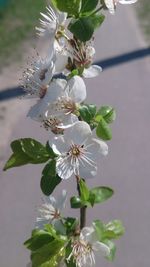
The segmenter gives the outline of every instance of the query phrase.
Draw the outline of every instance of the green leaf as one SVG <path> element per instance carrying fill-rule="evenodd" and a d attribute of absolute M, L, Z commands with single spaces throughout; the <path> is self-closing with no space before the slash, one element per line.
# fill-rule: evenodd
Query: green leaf
<path fill-rule="evenodd" d="M 92 36 L 94 32 L 94 28 L 92 22 L 90 21 L 92 20 L 87 17 L 82 17 L 78 19 L 72 19 L 68 27 L 68 28 L 73 35 L 78 39 L 83 42 L 85 42 L 91 39 Z"/>
<path fill-rule="evenodd" d="M 107 123 L 111 123 L 115 121 L 116 117 L 116 114 L 115 109 L 110 106 L 102 106 L 98 111 L 95 117 L 95 119 L 98 123 L 100 121 L 101 117 L 102 116 Z"/>
<path fill-rule="evenodd" d="M 84 180 L 82 179 L 80 179 L 79 184 L 80 191 L 80 195 L 81 201 L 84 201 L 82 202 L 87 201 L 88 201 L 89 197 L 89 190 Z"/>
<path fill-rule="evenodd" d="M 104 140 L 111 140 L 112 136 L 112 132 L 105 120 L 101 117 L 101 118 L 98 125 L 96 129 L 96 133 L 98 137 Z"/>
<path fill-rule="evenodd" d="M 69 217 L 65 219 L 65 224 L 67 232 L 67 236 L 69 234 L 75 233 L 74 232 L 78 224 L 78 220 L 75 218 Z"/>
<path fill-rule="evenodd" d="M 39 162 L 42 163 L 46 161 L 50 158 L 45 146 L 44 146 L 39 142 L 33 139 L 29 138 L 25 138 L 13 142 L 11 148 L 12 146 L 12 149 L 15 153 L 17 144 L 19 142 L 22 148 L 22 149 L 25 153 L 26 154 L 37 163 Z"/>
<path fill-rule="evenodd" d="M 73 196 L 73 198 L 72 196 L 70 200 L 71 208 L 80 208 L 84 206 L 81 201 L 80 197 L 76 196 Z"/>
<path fill-rule="evenodd" d="M 13 152 L 13 153 L 7 162 L 4 167 L 4 170 L 6 170 L 10 168 L 21 166 L 27 164 L 37 164 L 47 162 L 50 157 L 45 147 L 39 142 L 33 139 L 29 138 L 23 138 L 25 139 L 20 139 L 16 140 L 11 143 L 11 148 Z"/>
<path fill-rule="evenodd" d="M 80 11 L 80 15 L 82 12 L 82 14 L 94 11 L 98 3 L 98 0 L 91 0 L 93 1 L 89 0 L 82 0 L 81 10 Z"/>
<path fill-rule="evenodd" d="M 92 16 L 82 17 L 81 17 L 77 19 L 72 19 L 69 25 L 68 24 L 68 28 L 76 38 L 83 42 L 89 41 L 91 39 L 95 29 L 101 25 L 104 20 L 105 17 L 102 15 L 90 15 Z"/>
<path fill-rule="evenodd" d="M 53 159 L 57 157 L 57 156 L 54 152 L 52 148 L 50 147 L 49 142 L 47 142 L 46 147 L 46 149 L 51 159 Z"/>
<path fill-rule="evenodd" d="M 32 266 L 35 267 L 42 267 L 42 263 L 43 264 L 47 262 L 51 261 L 52 257 L 55 257 L 55 255 L 57 260 L 57 254 L 58 256 L 61 250 L 64 246 L 65 242 L 61 240 L 55 240 L 45 245 L 31 254 Z"/>
<path fill-rule="evenodd" d="M 111 197 L 113 197 L 111 196 L 115 193 L 114 192 L 111 188 L 105 187 L 96 187 L 90 190 L 90 194 L 94 195 L 95 196 L 94 203 L 94 204 L 99 203 L 101 203 L 105 201 Z"/>
<path fill-rule="evenodd" d="M 43 230 L 39 230 L 38 233 L 26 241 L 24 244 L 29 250 L 34 251 L 38 250 L 39 249 L 44 246 L 44 245 L 49 243 L 53 241 L 54 239 L 51 235 Z"/>
<path fill-rule="evenodd" d="M 65 12 L 69 14 L 70 15 L 78 15 L 79 11 L 80 11 L 81 1 L 82 0 L 64 0 L 66 1 L 58 0 L 52 0 L 53 5 L 58 9 L 63 12 Z"/>
<path fill-rule="evenodd" d="M 114 220 L 112 221 L 107 224 L 106 224 L 105 228 L 104 237 L 110 239 L 117 239 L 124 234 L 125 230 L 123 226 L 121 221 L 119 220 Z"/>
<path fill-rule="evenodd" d="M 96 113 L 96 106 L 92 104 L 88 105 L 82 105 L 79 110 L 81 118 L 85 121 L 85 122 L 90 123 L 94 117 Z"/>
<path fill-rule="evenodd" d="M 56 174 L 56 162 L 55 160 L 51 160 L 45 167 L 42 172 L 41 184 L 40 184 L 42 192 L 46 195 L 49 196 L 54 190 L 58 184 L 62 181 L 60 177 Z"/>

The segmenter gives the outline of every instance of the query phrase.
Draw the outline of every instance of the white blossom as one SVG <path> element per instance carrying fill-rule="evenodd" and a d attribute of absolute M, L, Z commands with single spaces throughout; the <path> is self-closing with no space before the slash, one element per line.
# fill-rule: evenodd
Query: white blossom
<path fill-rule="evenodd" d="M 66 179 L 70 178 L 73 174 L 80 177 L 85 178 L 91 178 L 96 175 L 97 171 L 97 165 L 96 163 L 99 155 L 107 155 L 108 151 L 108 147 L 106 143 L 97 139 L 93 138 L 91 129 L 89 125 L 85 122 L 81 122 L 77 122 L 71 127 L 65 130 L 64 136 L 59 136 L 49 141 L 54 151 L 58 156 L 56 160 L 56 170 L 58 174 L 62 179 Z"/>
<path fill-rule="evenodd" d="M 45 95 L 47 91 L 48 87 L 49 84 L 55 71 L 55 69 L 54 62 L 49 58 L 45 58 L 47 59 L 38 59 L 38 61 L 32 64 L 32 66 L 25 71 L 24 74 L 24 84 L 23 86 L 26 93 L 27 97 L 39 98 L 42 99 Z"/>
<path fill-rule="evenodd" d="M 51 129 L 52 132 L 56 134 L 58 133 L 62 133 L 62 129 L 68 128 L 69 127 L 78 120 L 78 117 L 74 114 L 79 104 L 85 100 L 86 96 L 86 87 L 82 78 L 78 76 L 75 76 L 68 81 L 60 79 L 53 80 L 50 85 L 44 98 L 39 100 L 38 103 L 33 106 L 29 111 L 28 116 L 35 120 L 42 122 L 46 129 Z"/>
<path fill-rule="evenodd" d="M 36 220 L 36 227 L 39 228 L 44 228 L 42 227 L 46 224 L 52 224 L 58 229 L 56 230 L 60 230 L 62 229 L 61 214 L 62 210 L 65 206 L 66 199 L 67 195 L 67 191 L 63 190 L 60 196 L 55 199 L 53 196 L 45 197 L 44 202 L 38 210 L 39 215 Z"/>
<path fill-rule="evenodd" d="M 108 256 L 110 253 L 110 249 L 107 245 L 103 243 L 98 241 L 95 231 L 93 227 L 84 227 L 81 231 L 80 236 L 73 239 L 71 245 L 72 251 L 67 259 L 68 263 L 73 256 L 74 263 L 75 262 L 77 267 L 86 267 L 95 265 L 95 254 L 98 256 L 102 255 L 104 256 Z"/>
<path fill-rule="evenodd" d="M 68 14 L 54 10 L 51 6 L 47 6 L 49 7 L 46 7 L 47 11 L 47 14 L 41 13 L 42 19 L 40 19 L 40 21 L 41 27 L 36 27 L 36 31 L 37 30 L 39 35 L 42 36 L 46 36 L 51 38 L 49 39 L 55 39 L 53 38 L 57 37 L 57 32 L 64 30 L 64 25 Z"/>
<path fill-rule="evenodd" d="M 116 7 L 117 3 L 124 4 L 132 4 L 137 2 L 139 0 L 104 0 L 106 6 L 111 14 L 114 14 L 115 12 Z"/>

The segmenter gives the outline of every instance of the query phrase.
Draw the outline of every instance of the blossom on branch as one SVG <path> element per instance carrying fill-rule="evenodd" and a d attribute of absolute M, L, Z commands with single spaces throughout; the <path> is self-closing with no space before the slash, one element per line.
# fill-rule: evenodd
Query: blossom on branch
<path fill-rule="evenodd" d="M 38 210 L 39 214 L 39 215 L 36 220 L 36 227 L 39 228 L 43 228 L 45 224 L 53 224 L 57 229 L 58 231 L 61 227 L 62 228 L 61 216 L 61 212 L 62 210 L 65 206 L 67 196 L 67 192 L 64 190 L 63 190 L 60 196 L 56 199 L 52 196 L 46 197 L 44 198 L 44 202 Z"/>
<path fill-rule="evenodd" d="M 58 174 L 62 179 L 66 179 L 70 178 L 73 174 L 80 177 L 85 178 L 91 178 L 96 175 L 97 171 L 97 165 L 96 163 L 99 155 L 107 155 L 108 151 L 108 147 L 106 143 L 93 137 L 92 132 L 89 125 L 85 122 L 79 121 L 69 128 L 64 131 L 64 136 L 59 136 L 49 141 L 54 151 L 58 156 L 56 160 L 56 170 Z"/>
<path fill-rule="evenodd" d="M 93 227 L 84 227 L 81 231 L 80 236 L 73 239 L 71 245 L 72 251 L 67 259 L 68 263 L 72 257 L 73 259 L 73 260 L 76 264 L 77 267 L 84 267 L 91 266 L 95 265 L 95 255 L 99 256 L 103 255 L 104 256 L 108 256 L 110 252 L 110 248 L 105 244 L 101 242 L 98 241 L 95 231 Z"/>

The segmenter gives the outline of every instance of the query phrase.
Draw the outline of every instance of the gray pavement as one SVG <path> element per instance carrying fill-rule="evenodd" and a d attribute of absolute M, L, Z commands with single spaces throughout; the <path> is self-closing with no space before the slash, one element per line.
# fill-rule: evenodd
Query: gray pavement
<path fill-rule="evenodd" d="M 106 221 L 117 218 L 122 220 L 126 228 L 126 233 L 120 241 L 117 241 L 118 248 L 115 263 L 110 263 L 103 259 L 97 259 L 96 267 L 150 267 L 150 199 L 149 195 L 150 181 L 150 165 L 149 161 L 150 151 L 150 140 L 149 142 L 150 130 L 149 118 L 150 110 L 150 64 L 148 57 L 133 59 L 105 69 L 99 77 L 91 80 L 86 80 L 88 93 L 88 101 L 100 105 L 109 104 L 115 107 L 118 115 L 116 122 L 113 126 L 113 139 L 109 144 L 109 156 L 100 162 L 98 177 L 87 183 L 91 186 L 98 185 L 108 185 L 115 189 L 115 194 L 113 198 L 105 203 L 88 211 L 88 225 L 94 217 Z M 41 203 L 41 194 L 39 186 L 40 180 L 40 171 L 43 166 L 27 166 L 19 168 L 13 169 L 1 174 L 0 183 L 0 267 L 25 267 L 29 259 L 29 254 L 22 245 L 23 241 L 29 236 L 35 220 L 36 214 L 35 208 Z M 102 60 L 145 48 L 146 46 L 142 39 L 133 13 L 131 7 L 122 7 L 118 7 L 115 17 L 108 15 L 105 23 L 97 34 L 95 39 L 97 51 L 97 55 L 96 60 Z M 25 113 L 23 113 L 12 130 L 11 140 L 22 137 L 32 137 L 45 142 L 48 138 L 48 134 L 35 123 L 25 117 Z M 63 182 L 60 187 L 56 190 L 56 194 L 63 188 L 68 188 L 69 195 L 75 191 L 75 183 L 72 179 L 67 182 Z M 22 100 L 23 111 L 28 109 L 29 103 Z M 7 147 L 5 158 L 7 159 L 10 151 Z M 22 112 L 21 107 L 19 112 Z"/>

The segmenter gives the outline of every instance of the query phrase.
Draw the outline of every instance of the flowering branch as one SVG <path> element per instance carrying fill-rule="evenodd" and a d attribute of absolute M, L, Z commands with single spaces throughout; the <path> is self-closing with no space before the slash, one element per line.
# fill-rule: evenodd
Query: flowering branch
<path fill-rule="evenodd" d="M 83 267 L 95 265 L 95 254 L 102 255 L 109 260 L 113 260 L 115 256 L 116 248 L 114 240 L 119 238 L 124 232 L 124 228 L 119 220 L 113 220 L 107 223 L 103 223 L 99 218 L 93 221 L 91 226 L 86 226 L 86 210 L 111 198 L 114 193 L 111 188 L 103 186 L 99 186 L 92 188 L 88 188 L 86 180 L 96 176 L 100 156 L 107 156 L 108 152 L 108 146 L 106 142 L 112 139 L 112 133 L 110 125 L 116 119 L 116 111 L 110 106 L 104 106 L 98 107 L 93 104 L 85 103 L 87 94 L 86 85 L 86 79 L 95 77 L 101 74 L 102 68 L 92 64 L 95 53 L 93 37 L 96 29 L 104 22 L 105 16 L 100 12 L 104 9 L 108 9 L 110 13 L 114 13 L 118 3 L 125 4 L 131 4 L 138 0 L 51 0 L 51 4 L 46 9 L 46 14 L 41 13 L 40 26 L 35 28 L 40 38 L 46 37 L 49 45 L 46 58 L 38 57 L 24 73 L 24 88 L 27 98 L 36 98 L 38 102 L 30 108 L 27 116 L 38 122 L 48 131 L 49 139 L 45 146 L 35 139 L 29 138 L 24 138 L 16 140 L 11 143 L 12 155 L 4 166 L 4 170 L 28 164 L 39 164 L 46 163 L 43 170 L 40 184 L 42 192 L 45 196 L 43 203 L 38 209 L 38 214 L 34 229 L 31 236 L 24 244 L 31 252 L 31 257 L 32 267 Z M 71 178 L 76 179 L 78 195 L 71 197 L 70 204 L 72 209 L 80 209 L 80 214 L 79 218 L 69 217 L 63 216 L 63 211 L 67 198 L 67 193 L 65 189 L 61 192 L 59 197 L 55 198 L 52 194 L 60 183 Z"/>

